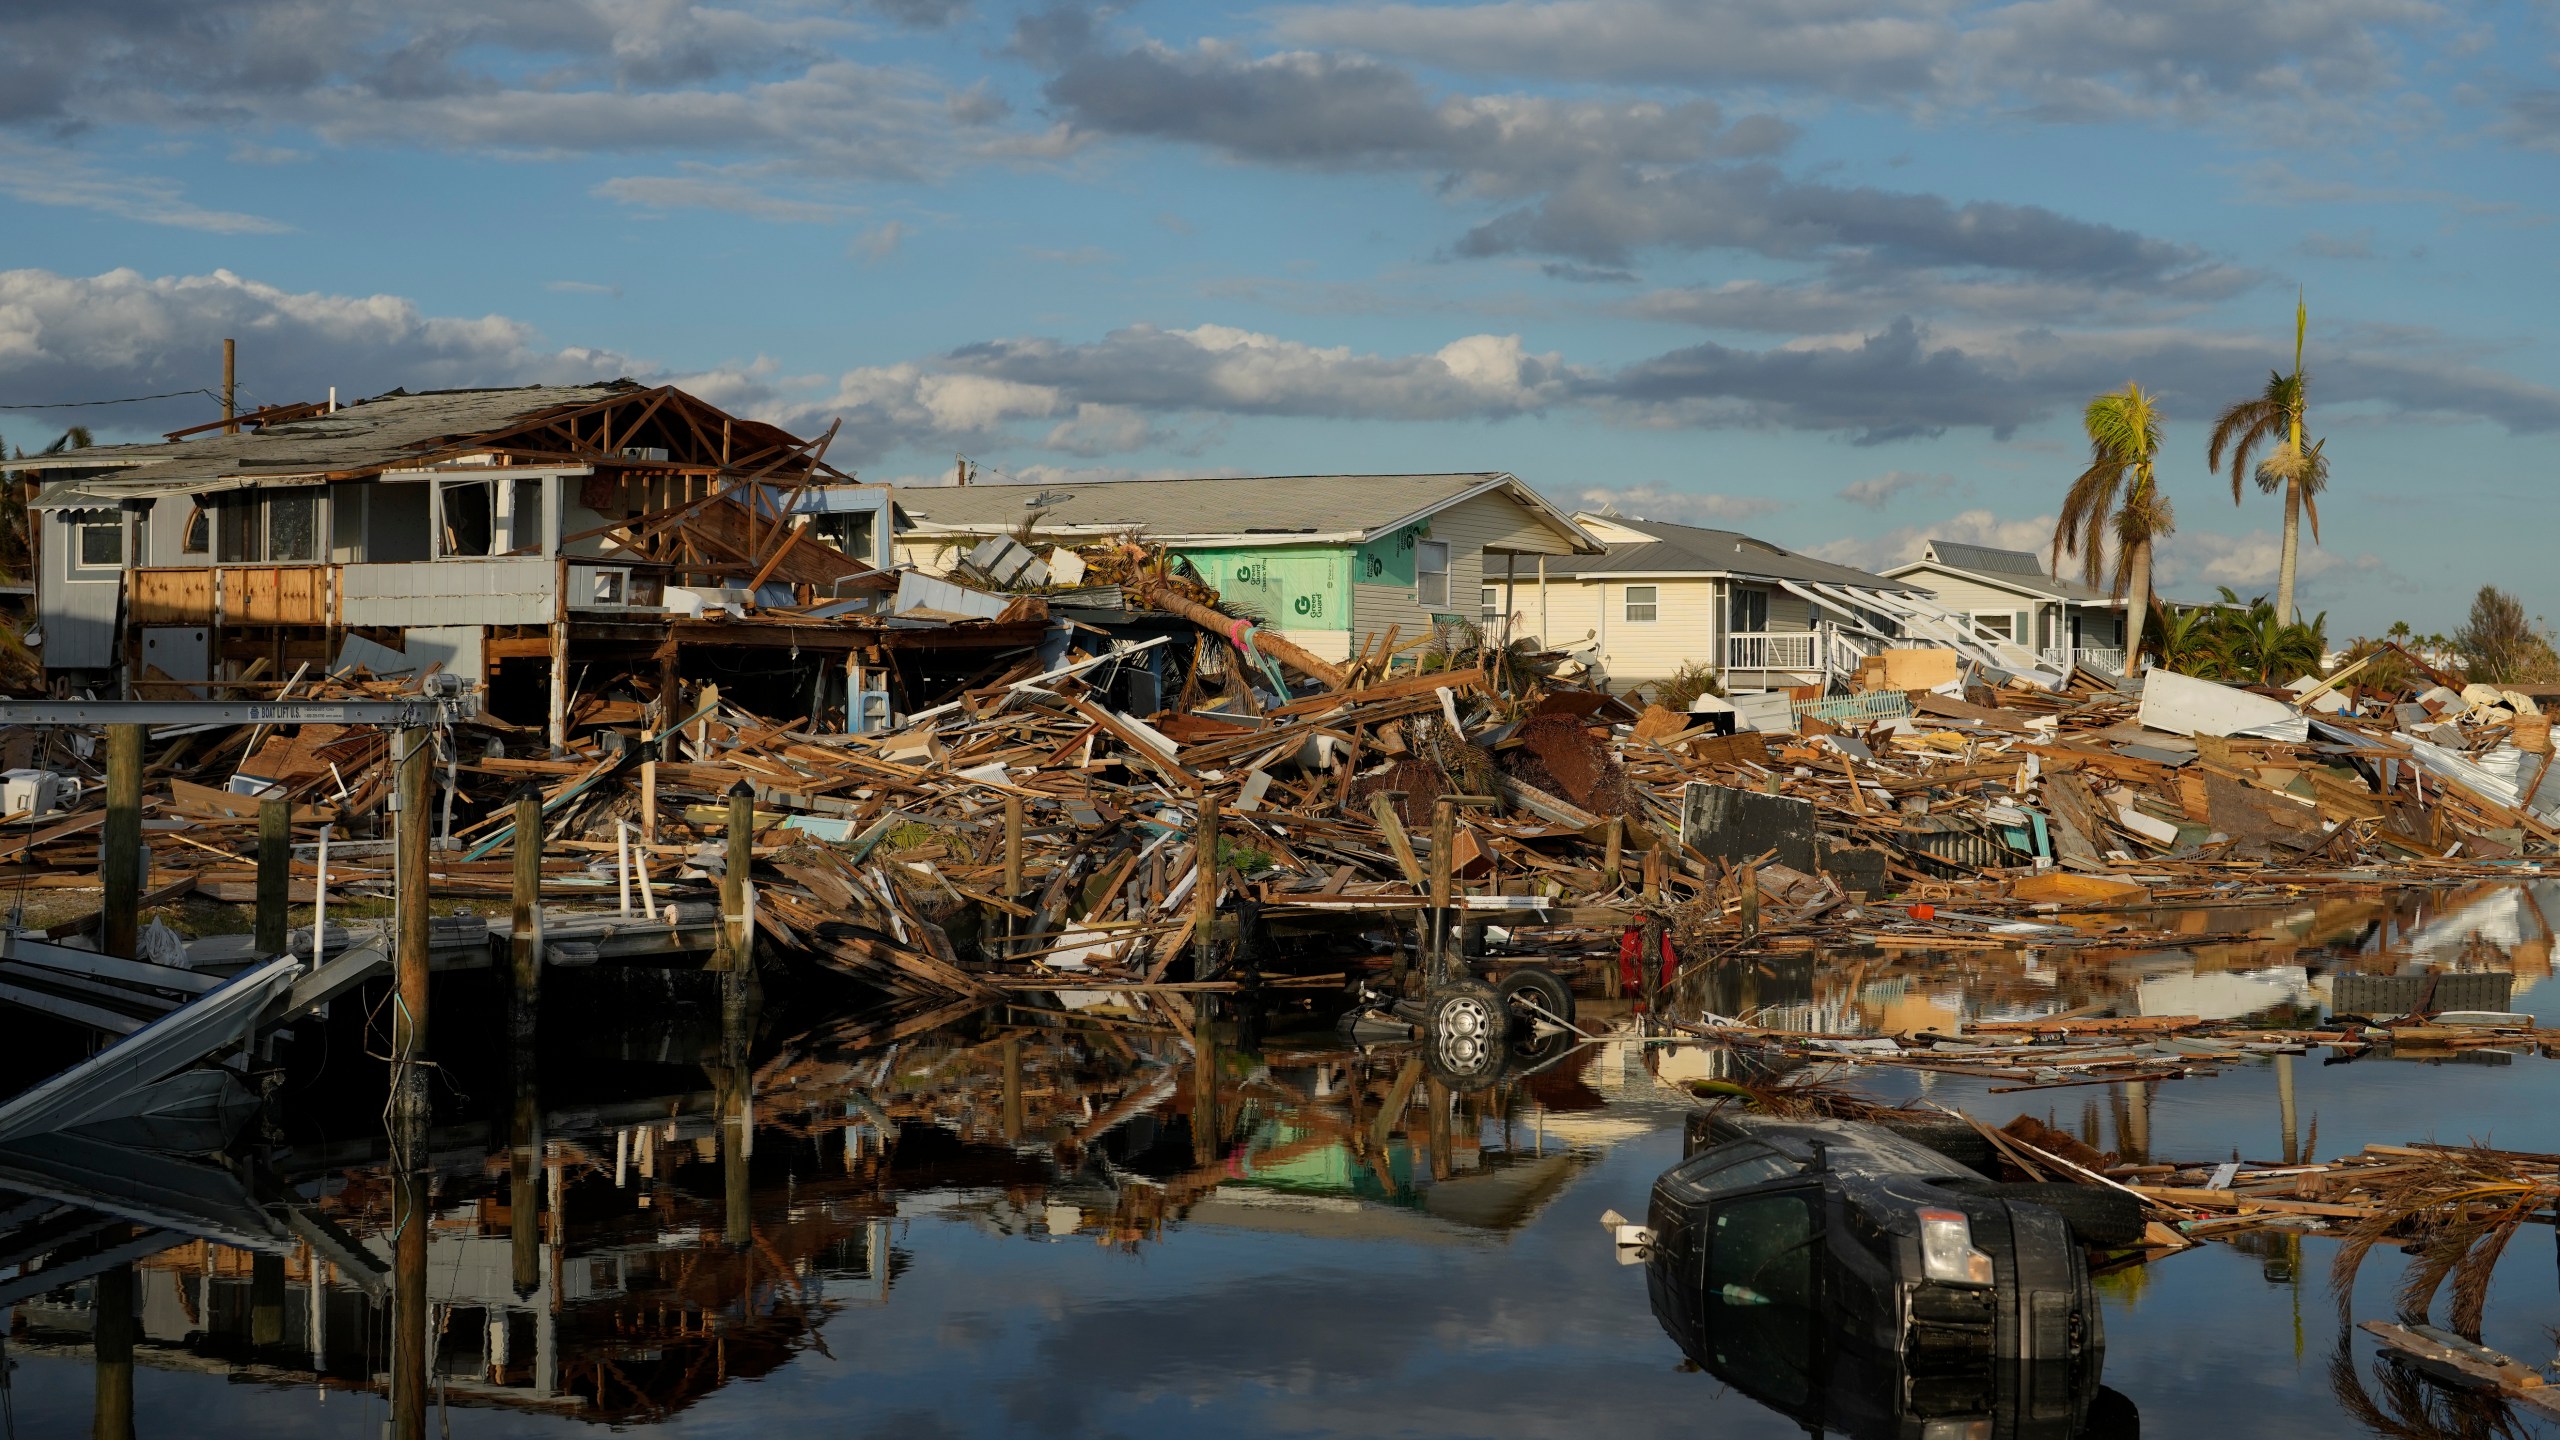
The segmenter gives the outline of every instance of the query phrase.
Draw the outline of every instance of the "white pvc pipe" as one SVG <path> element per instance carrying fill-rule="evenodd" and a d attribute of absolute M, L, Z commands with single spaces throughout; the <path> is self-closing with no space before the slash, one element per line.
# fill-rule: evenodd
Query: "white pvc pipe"
<path fill-rule="evenodd" d="M 618 913 L 627 918 L 632 914 L 631 859 L 628 822 L 617 820 L 617 878 L 619 902 Z"/>
<path fill-rule="evenodd" d="M 331 826 L 322 825 L 316 855 L 316 872 L 312 969 L 316 971 L 325 962 L 325 916 L 328 876 L 327 861 Z"/>

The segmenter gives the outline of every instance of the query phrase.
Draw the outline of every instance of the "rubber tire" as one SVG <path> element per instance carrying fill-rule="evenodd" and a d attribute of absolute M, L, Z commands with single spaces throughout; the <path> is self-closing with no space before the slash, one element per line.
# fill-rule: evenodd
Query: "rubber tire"
<path fill-rule="evenodd" d="M 2109 1188 L 2065 1182 L 1988 1182 L 1958 1187 L 1967 1192 L 2040 1205 L 2059 1214 L 2079 1242 L 2090 1247 L 2104 1249 L 2124 1248 L 2139 1244 L 2147 1232 L 2147 1222 L 2138 1198 Z"/>
<path fill-rule="evenodd" d="M 1508 1011 L 1513 995 L 1526 993 L 1540 1006 L 1570 1025 L 1575 1016 L 1574 996 L 1569 986 L 1553 972 L 1537 967 L 1521 967 L 1508 972 L 1494 988 Z M 1514 1018 L 1516 1030 L 1526 1030 L 1532 1017 L 1518 1013 Z"/>
<path fill-rule="evenodd" d="M 1435 988 L 1424 996 L 1423 1047 L 1427 1067 L 1434 1077 L 1454 1090 L 1471 1091 L 1489 1085 L 1504 1070 L 1508 1040 L 1507 1009 L 1495 988 L 1475 980 L 1461 980 Z"/>

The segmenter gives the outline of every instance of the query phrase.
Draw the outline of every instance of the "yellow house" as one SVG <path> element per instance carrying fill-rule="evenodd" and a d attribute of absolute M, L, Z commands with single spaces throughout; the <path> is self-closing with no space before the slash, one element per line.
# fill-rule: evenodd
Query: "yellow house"
<path fill-rule="evenodd" d="M 1535 570 L 1487 591 L 1487 610 L 1509 615 L 1514 630 L 1583 656 L 1610 686 L 1622 690 L 1661 681 L 1694 662 L 1719 670 L 1728 691 L 1754 691 L 1820 685 L 1854 671 L 1860 658 L 1905 636 L 1912 620 L 1935 614 L 1923 587 L 1802 555 L 1740 533 L 1587 512 L 1574 514 L 1574 523 L 1607 544 L 1604 554 L 1551 557 Z"/>
<path fill-rule="evenodd" d="M 1934 539 L 1926 543 L 1921 558 L 1885 571 L 1894 579 L 1925 588 L 1947 609 L 1967 615 L 1978 626 L 2053 669 L 2076 665 L 2120 675 L 2125 674 L 2126 599 L 2050 573 L 2034 554 Z"/>

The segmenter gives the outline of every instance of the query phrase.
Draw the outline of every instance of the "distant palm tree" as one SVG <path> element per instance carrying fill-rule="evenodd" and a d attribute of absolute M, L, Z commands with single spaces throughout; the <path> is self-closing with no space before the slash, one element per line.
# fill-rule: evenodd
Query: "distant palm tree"
<path fill-rule="evenodd" d="M 2122 390 L 2093 397 L 2083 416 L 2091 447 L 2090 465 L 2071 483 L 2056 526 L 2051 564 L 2057 575 L 2062 555 L 2079 557 L 2084 578 L 2093 587 L 2103 582 L 2107 541 L 2112 531 L 2116 557 L 2111 593 L 2122 598 L 2130 591 L 2125 648 L 2129 661 L 2141 654 L 2142 630 L 2150 604 L 2153 544 L 2175 530 L 2171 505 L 2156 485 L 2155 462 L 2160 443 L 2160 416 L 2153 397 L 2132 381 Z"/>
<path fill-rule="evenodd" d="M 2261 395 L 2230 405 L 2217 420 L 2208 445 L 2209 470 L 2223 470 L 2226 449 L 2235 504 L 2241 503 L 2243 478 L 2252 475 L 2262 493 L 2283 495 L 2285 507 L 2276 609 L 2286 622 L 2294 620 L 2299 538 L 2303 518 L 2307 513 L 2315 545 L 2320 537 L 2315 498 L 2328 480 L 2323 441 L 2305 447 L 2303 430 L 2307 405 L 2307 374 L 2302 366 L 2308 307 L 2298 299 L 2295 365 L 2290 375 L 2272 371 Z M 2285 439 L 2253 470 L 2250 458 L 2259 445 L 2273 441 L 2280 433 Z"/>

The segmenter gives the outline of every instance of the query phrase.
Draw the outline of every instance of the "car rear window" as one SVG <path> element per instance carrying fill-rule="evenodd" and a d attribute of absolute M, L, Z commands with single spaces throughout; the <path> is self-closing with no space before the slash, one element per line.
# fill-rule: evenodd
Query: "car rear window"
<path fill-rule="evenodd" d="M 1759 1387 L 1780 1403 L 1796 1403 L 1810 1396 L 1818 1226 L 1810 1190 L 1791 1190 L 1719 1202 L 1711 1209 L 1705 1273 L 1709 1342 L 1720 1364 L 1751 1370 Z"/>

